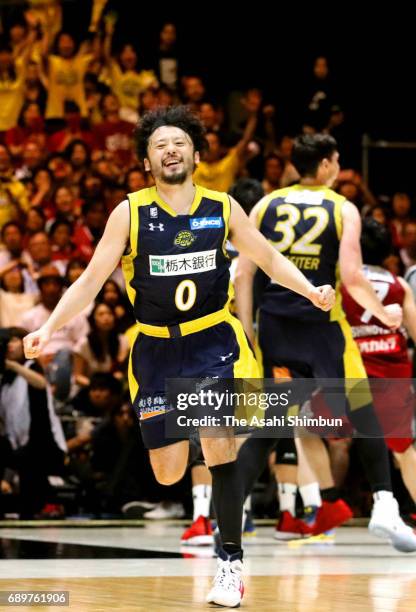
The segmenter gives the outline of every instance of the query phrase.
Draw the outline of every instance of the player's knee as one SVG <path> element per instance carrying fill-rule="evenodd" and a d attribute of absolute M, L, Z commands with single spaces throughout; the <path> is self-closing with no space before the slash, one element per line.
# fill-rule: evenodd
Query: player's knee
<path fill-rule="evenodd" d="M 158 483 L 167 486 L 172 485 L 179 481 L 183 477 L 186 467 L 179 466 L 175 466 L 172 470 L 172 468 L 167 469 L 167 466 L 161 466 L 158 468 L 154 469 L 154 474 L 156 479 Z"/>

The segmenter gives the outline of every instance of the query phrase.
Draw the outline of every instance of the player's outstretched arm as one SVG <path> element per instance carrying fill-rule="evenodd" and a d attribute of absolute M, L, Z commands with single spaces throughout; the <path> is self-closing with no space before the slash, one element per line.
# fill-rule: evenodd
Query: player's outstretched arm
<path fill-rule="evenodd" d="M 314 287 L 293 263 L 270 245 L 266 239 L 249 219 L 239 204 L 231 197 L 230 238 L 237 250 L 244 256 L 251 260 L 271 278 L 281 285 L 290 289 L 310 300 L 315 306 L 325 311 L 330 310 L 335 303 L 335 292 L 328 284 L 321 287 Z"/>
<path fill-rule="evenodd" d="M 84 309 L 90 302 L 94 300 L 109 275 L 113 272 L 125 249 L 129 235 L 129 207 L 128 202 L 124 201 L 114 209 L 109 218 L 103 235 L 88 266 L 82 274 L 64 294 L 47 321 L 40 329 L 30 334 L 24 338 L 24 348 L 26 358 L 37 358 L 49 340 L 52 334 Z"/>
<path fill-rule="evenodd" d="M 364 275 L 360 242 L 361 230 L 361 219 L 358 211 L 354 204 L 348 201 L 344 201 L 342 211 L 342 234 L 340 242 L 339 256 L 340 272 L 341 280 L 354 300 L 362 307 L 370 312 L 387 326 L 395 328 L 401 324 L 402 316 L 401 306 L 397 305 L 392 308 L 386 309 L 377 296 L 370 282 Z"/>

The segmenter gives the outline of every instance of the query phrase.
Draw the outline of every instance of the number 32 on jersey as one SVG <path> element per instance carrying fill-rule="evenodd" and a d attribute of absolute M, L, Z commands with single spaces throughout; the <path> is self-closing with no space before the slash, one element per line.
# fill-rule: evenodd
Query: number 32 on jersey
<path fill-rule="evenodd" d="M 302 210 L 292 204 L 285 203 L 276 207 L 276 213 L 279 218 L 275 226 L 274 231 L 282 234 L 281 240 L 271 242 L 281 253 L 289 250 L 290 254 L 319 256 L 323 246 L 316 241 L 326 228 L 329 222 L 329 213 L 325 208 L 317 206 L 308 207 Z M 316 219 L 308 231 L 296 240 L 295 226 L 302 220 Z M 285 219 L 280 219 L 283 215 Z"/>

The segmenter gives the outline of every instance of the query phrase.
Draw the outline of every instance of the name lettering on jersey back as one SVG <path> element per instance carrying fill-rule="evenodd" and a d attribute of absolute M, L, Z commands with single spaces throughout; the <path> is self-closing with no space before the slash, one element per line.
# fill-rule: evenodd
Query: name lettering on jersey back
<path fill-rule="evenodd" d="M 288 256 L 287 258 L 295 264 L 299 269 L 310 270 L 318 270 L 320 263 L 320 257 L 296 256 Z"/>
<path fill-rule="evenodd" d="M 357 342 L 359 347 L 362 354 L 389 353 L 394 353 L 399 352 L 401 348 L 397 340 L 398 340 L 396 335 L 392 335 L 387 337 L 374 339 L 358 339 Z"/>
<path fill-rule="evenodd" d="M 284 201 L 287 203 L 297 204 L 320 205 L 324 199 L 325 193 L 326 192 L 320 191 L 301 190 L 303 191 L 292 191 L 286 196 Z"/>
<path fill-rule="evenodd" d="M 306 256 L 292 256 L 288 255 L 290 256 L 285 256 L 293 263 L 294 263 L 297 268 L 301 270 L 311 270 L 309 271 L 319 270 L 320 262 L 320 257 Z M 278 284 L 278 283 L 271 278 L 271 284 Z"/>
<path fill-rule="evenodd" d="M 190 219 L 190 230 L 213 229 L 219 229 L 223 227 L 223 221 L 222 217 L 205 217 L 201 218 L 196 218 Z"/>
<path fill-rule="evenodd" d="M 216 269 L 216 249 L 213 250 L 203 251 L 186 254 L 171 255 L 161 256 L 149 255 L 149 263 L 150 275 L 155 276 L 167 276 L 186 275 L 207 272 Z"/>

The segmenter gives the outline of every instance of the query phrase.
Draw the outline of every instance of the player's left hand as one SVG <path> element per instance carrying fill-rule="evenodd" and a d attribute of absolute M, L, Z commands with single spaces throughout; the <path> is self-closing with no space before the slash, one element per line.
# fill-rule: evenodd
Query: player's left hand
<path fill-rule="evenodd" d="M 309 297 L 310 301 L 318 308 L 324 311 L 328 311 L 331 310 L 335 303 L 335 292 L 333 288 L 329 285 L 322 285 L 324 286 L 314 287 L 311 291 Z"/>

